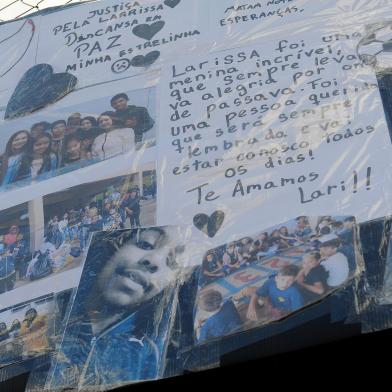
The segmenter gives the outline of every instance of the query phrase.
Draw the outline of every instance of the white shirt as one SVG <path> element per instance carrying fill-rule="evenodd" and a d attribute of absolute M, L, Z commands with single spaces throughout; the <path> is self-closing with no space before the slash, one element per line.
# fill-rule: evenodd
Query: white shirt
<path fill-rule="evenodd" d="M 43 162 L 43 158 L 37 158 L 39 159 L 34 159 L 31 164 L 31 177 L 34 178 L 38 176 L 38 173 L 41 168 L 42 168 Z"/>
<path fill-rule="evenodd" d="M 103 160 L 113 157 L 117 155 L 127 153 L 135 148 L 135 142 L 134 131 L 130 128 L 121 128 L 99 135 L 94 141 L 92 147 L 92 151 L 93 157 L 97 157 Z"/>
<path fill-rule="evenodd" d="M 64 231 L 68 224 L 68 219 L 64 219 L 60 221 L 59 220 L 58 227 L 61 232 L 65 232 Z"/>
<path fill-rule="evenodd" d="M 349 268 L 348 261 L 345 255 L 339 252 L 336 253 L 336 254 L 329 257 L 325 260 L 321 262 L 321 264 L 329 274 L 329 276 L 327 280 L 327 284 L 331 287 L 336 287 L 344 283 L 347 279 L 349 275 Z"/>

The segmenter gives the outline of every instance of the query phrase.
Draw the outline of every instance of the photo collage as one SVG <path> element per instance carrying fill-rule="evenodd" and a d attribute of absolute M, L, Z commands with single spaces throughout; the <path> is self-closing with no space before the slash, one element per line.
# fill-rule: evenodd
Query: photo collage
<path fill-rule="evenodd" d="M 204 353 L 224 341 L 279 326 L 328 301 L 360 281 L 366 271 L 360 234 L 363 224 L 392 215 L 391 139 L 392 135 L 392 66 L 383 54 L 392 52 L 392 22 L 379 19 L 390 9 L 362 4 L 344 7 L 336 0 L 327 0 L 327 7 L 310 0 L 249 1 L 241 6 L 234 0 L 145 0 L 141 3 L 100 0 L 50 10 L 0 24 L 0 46 L 9 58 L 0 60 L 0 371 L 15 364 L 51 353 L 50 371 L 44 385 L 28 392 L 69 389 L 98 391 L 133 382 L 154 380 L 178 374 L 188 365 L 178 362 L 189 354 L 190 370 L 208 368 Z M 392 236 L 385 275 L 385 287 L 392 287 Z M 357 23 L 362 8 L 370 23 Z M 392 303 L 392 291 L 385 291 L 385 301 Z M 352 300 L 352 313 L 361 314 Z"/>

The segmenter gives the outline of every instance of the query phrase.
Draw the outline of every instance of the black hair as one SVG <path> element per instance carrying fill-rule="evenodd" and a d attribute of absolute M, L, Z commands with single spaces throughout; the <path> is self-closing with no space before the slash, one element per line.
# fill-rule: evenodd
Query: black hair
<path fill-rule="evenodd" d="M 23 148 L 22 153 L 26 153 L 28 149 L 30 144 L 31 138 L 32 138 L 30 134 L 27 130 L 22 130 L 15 132 L 9 139 L 6 145 L 5 152 L 0 158 L 0 164 L 1 168 L 0 175 L 0 184 L 2 180 L 4 175 L 6 174 L 8 167 L 9 158 L 14 155 L 13 154 L 12 149 L 12 144 L 15 137 L 22 132 L 27 134 L 27 142 L 25 146 Z"/>
<path fill-rule="evenodd" d="M 24 150 L 26 150 L 29 144 L 29 141 L 31 137 L 30 133 L 26 130 L 20 130 L 11 135 L 6 145 L 5 151 L 5 155 L 8 157 L 12 156 L 13 155 L 12 150 L 12 145 L 13 141 L 16 137 L 18 135 L 21 133 L 26 133 L 28 136 L 28 140 L 25 147 L 24 146 Z"/>
<path fill-rule="evenodd" d="M 54 122 L 51 124 L 51 128 L 53 131 L 53 127 L 54 129 L 57 125 L 62 124 L 66 126 L 67 125 L 65 120 L 58 120 Z"/>
<path fill-rule="evenodd" d="M 37 310 L 34 308 L 30 308 L 26 311 L 25 315 L 25 319 L 24 322 L 26 322 L 28 327 L 30 328 L 32 323 L 37 316 L 38 314 Z M 33 320 L 30 320 L 26 318 L 28 314 L 31 314 L 29 313 L 34 313 L 34 317 Z"/>
<path fill-rule="evenodd" d="M 35 123 L 31 126 L 30 130 L 32 131 L 34 128 L 38 127 L 42 127 L 44 132 L 50 130 L 52 125 L 48 122 L 44 121 L 36 123 Z"/>
<path fill-rule="evenodd" d="M 68 145 L 70 141 L 75 140 L 80 143 L 81 143 L 81 139 L 79 134 L 77 133 L 72 133 L 74 134 L 70 134 L 65 137 L 62 145 L 62 149 L 61 153 L 62 159 L 62 165 L 64 165 L 68 163 L 72 163 L 73 162 L 69 160 L 67 151 Z M 81 159 L 81 147 L 80 150 L 79 159 L 76 160 L 79 160 Z"/>
<path fill-rule="evenodd" d="M 16 180 L 20 180 L 25 178 L 29 176 L 31 164 L 33 160 L 33 148 L 35 143 L 40 139 L 45 138 L 49 138 L 49 144 L 48 148 L 43 155 L 43 162 L 38 174 L 41 174 L 45 172 L 50 171 L 51 167 L 51 148 L 52 138 L 51 134 L 47 133 L 43 133 L 34 139 L 30 138 L 29 145 L 26 153 L 22 157 L 20 165 L 17 173 Z"/>
<path fill-rule="evenodd" d="M 223 301 L 223 297 L 221 293 L 219 291 L 215 290 L 209 290 L 205 292 L 203 292 L 200 296 L 199 303 L 199 307 L 201 302 L 201 308 L 209 312 L 213 312 L 217 310 L 221 307 Z"/>
<path fill-rule="evenodd" d="M 15 319 L 12 323 L 10 330 L 10 332 L 12 332 L 20 329 L 21 328 L 21 324 L 19 320 L 17 319 Z"/>
<path fill-rule="evenodd" d="M 310 252 L 306 252 L 305 255 L 306 256 L 308 255 L 312 257 L 317 261 L 320 261 L 321 257 L 320 253 L 317 251 L 308 251 Z"/>
<path fill-rule="evenodd" d="M 331 233 L 331 231 L 330 227 L 326 226 L 322 227 L 320 230 L 320 234 L 322 235 L 326 235 Z"/>
<path fill-rule="evenodd" d="M 280 272 L 279 270 L 279 275 L 284 276 L 289 276 L 296 277 L 298 274 L 300 269 L 299 268 L 299 267 L 293 264 L 291 264 L 281 268 Z"/>
<path fill-rule="evenodd" d="M 97 119 L 95 117 L 91 116 L 87 116 L 83 118 L 82 118 L 80 123 L 81 123 L 86 120 L 90 121 L 90 122 L 92 125 L 92 127 L 97 127 L 98 123 L 97 124 Z"/>
<path fill-rule="evenodd" d="M 330 247 L 339 248 L 341 244 L 341 240 L 339 238 L 335 238 L 337 239 L 334 239 L 324 242 L 320 244 L 320 248 L 325 247 Z"/>
<path fill-rule="evenodd" d="M 110 103 L 111 101 L 111 105 L 113 105 L 114 101 L 118 100 L 118 99 L 122 98 L 128 101 L 129 101 L 129 98 L 127 94 L 123 93 L 119 93 L 112 97 Z"/>

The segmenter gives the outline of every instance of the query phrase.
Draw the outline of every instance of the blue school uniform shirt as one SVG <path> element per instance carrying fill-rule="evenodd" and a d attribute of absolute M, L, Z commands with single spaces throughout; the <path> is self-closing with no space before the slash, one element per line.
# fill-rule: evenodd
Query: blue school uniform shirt
<path fill-rule="evenodd" d="M 0 278 L 5 278 L 9 276 L 15 272 L 14 258 L 11 256 L 0 256 Z"/>
<path fill-rule="evenodd" d="M 57 362 L 54 366 L 50 382 L 51 388 L 58 389 L 66 387 L 75 388 L 98 387 L 106 389 L 124 383 L 139 381 L 152 380 L 164 377 L 165 363 L 164 359 L 170 330 L 171 321 L 175 313 L 174 293 L 170 293 L 163 310 L 158 310 L 162 294 L 143 305 L 135 312 L 106 330 L 96 337 L 93 333 L 91 323 L 87 316 L 79 320 L 73 320 L 69 323 L 65 332 Z M 72 377 L 70 371 L 75 366 L 78 370 L 76 379 Z M 161 317 L 157 320 L 157 310 Z M 72 318 L 76 316 L 71 314 Z"/>
<path fill-rule="evenodd" d="M 306 227 L 303 229 L 296 229 L 295 231 L 295 235 L 298 237 L 302 238 L 307 236 L 311 234 L 312 232 L 312 231 L 310 227 Z"/>
<path fill-rule="evenodd" d="M 242 321 L 235 306 L 231 300 L 224 302 L 224 303 L 219 311 L 208 319 L 202 326 L 200 331 L 199 342 L 205 341 L 209 339 L 221 337 L 229 334 L 233 332 L 238 329 L 242 325 Z"/>
<path fill-rule="evenodd" d="M 256 294 L 261 297 L 265 297 L 269 298 L 271 305 L 276 309 L 284 311 L 291 312 L 295 311 L 304 306 L 304 301 L 302 296 L 298 288 L 295 283 L 285 290 L 281 290 L 277 288 L 275 280 L 276 275 L 272 275 L 264 284 L 264 285 L 257 289 Z"/>
<path fill-rule="evenodd" d="M 19 168 L 21 162 L 22 154 L 17 155 L 9 158 L 7 170 L 4 176 L 3 180 L 2 185 L 7 185 L 15 181 Z"/>

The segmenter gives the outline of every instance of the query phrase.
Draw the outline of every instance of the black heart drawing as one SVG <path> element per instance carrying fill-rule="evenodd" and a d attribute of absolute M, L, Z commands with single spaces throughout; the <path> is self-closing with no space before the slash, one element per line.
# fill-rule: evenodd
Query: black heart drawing
<path fill-rule="evenodd" d="M 16 87 L 11 97 L 8 102 L 4 118 L 9 119 L 26 115 L 32 112 L 42 108 L 59 100 L 69 93 L 74 90 L 77 80 L 75 76 L 69 73 L 54 73 L 52 67 L 48 64 L 39 64 L 30 68 L 23 76 Z"/>
<path fill-rule="evenodd" d="M 218 210 L 213 213 L 209 216 L 205 214 L 198 214 L 194 216 L 193 221 L 195 227 L 206 234 L 211 238 L 213 238 L 219 230 L 224 222 L 225 216 L 224 212 Z"/>
<path fill-rule="evenodd" d="M 164 21 L 157 21 L 157 22 L 150 24 L 152 25 L 146 24 L 141 24 L 134 27 L 132 31 L 134 35 L 147 40 L 149 41 L 150 40 L 164 27 L 165 23 Z"/>
<path fill-rule="evenodd" d="M 160 55 L 160 51 L 154 51 L 150 52 L 146 55 L 138 55 L 131 59 L 131 65 L 135 67 L 147 67 L 151 65 L 158 59 Z"/>
<path fill-rule="evenodd" d="M 165 0 L 164 3 L 166 5 L 170 7 L 170 8 L 174 8 L 179 4 L 181 0 Z"/>

